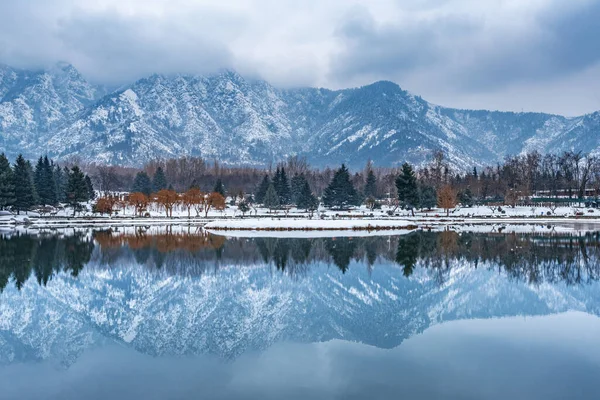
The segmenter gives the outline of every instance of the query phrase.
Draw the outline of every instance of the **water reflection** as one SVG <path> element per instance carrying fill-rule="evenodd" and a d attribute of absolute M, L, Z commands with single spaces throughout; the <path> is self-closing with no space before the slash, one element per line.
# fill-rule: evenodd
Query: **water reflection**
<path fill-rule="evenodd" d="M 503 273 L 509 278 L 523 281 L 534 285 L 563 282 L 569 285 L 587 284 L 600 279 L 600 233 L 485 233 L 445 231 L 416 231 L 405 235 L 385 237 L 285 238 L 229 238 L 210 234 L 197 228 L 179 229 L 138 229 L 99 230 L 87 232 L 17 233 L 0 236 L 0 292 L 11 282 L 20 290 L 28 279 L 34 276 L 38 284 L 45 286 L 57 273 L 67 273 L 76 278 L 87 265 L 114 267 L 129 263 L 137 264 L 152 270 L 164 270 L 171 274 L 199 276 L 207 272 L 216 272 L 220 265 L 272 265 L 276 270 L 293 277 L 302 277 L 314 264 L 336 266 L 343 275 L 354 261 L 370 273 L 377 262 L 396 263 L 408 279 L 418 267 L 427 270 L 442 285 L 453 267 L 467 265 L 472 268 L 491 268 Z"/>

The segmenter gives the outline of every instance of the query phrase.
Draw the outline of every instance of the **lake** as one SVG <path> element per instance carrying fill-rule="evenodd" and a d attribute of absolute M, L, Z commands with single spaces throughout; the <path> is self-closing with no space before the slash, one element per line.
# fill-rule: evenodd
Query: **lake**
<path fill-rule="evenodd" d="M 549 227 L 479 232 L 474 228 L 423 230 L 401 235 L 312 238 L 231 237 L 209 234 L 198 227 L 77 229 L 0 232 L 0 399 L 389 399 L 598 399 L 600 390 L 600 232 Z"/>

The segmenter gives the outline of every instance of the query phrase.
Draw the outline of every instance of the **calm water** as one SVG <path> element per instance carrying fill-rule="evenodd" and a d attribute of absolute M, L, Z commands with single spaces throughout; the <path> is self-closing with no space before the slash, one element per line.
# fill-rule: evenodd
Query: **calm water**
<path fill-rule="evenodd" d="M 600 233 L 558 233 L 538 228 L 535 233 L 416 232 L 400 236 L 337 238 L 228 238 L 208 234 L 195 228 L 167 228 L 6 233 L 0 235 L 0 399 L 162 399 L 166 398 L 333 399 L 441 398 L 462 399 L 598 399 L 600 391 Z"/>

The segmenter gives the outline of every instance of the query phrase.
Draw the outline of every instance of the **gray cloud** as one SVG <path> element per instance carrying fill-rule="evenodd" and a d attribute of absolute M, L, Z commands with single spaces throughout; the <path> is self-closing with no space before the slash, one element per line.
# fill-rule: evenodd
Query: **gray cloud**
<path fill-rule="evenodd" d="M 231 0 L 227 2 L 212 0 L 95 0 L 0 0 L 0 62 L 19 67 L 45 67 L 57 61 L 69 61 L 91 80 L 101 83 L 120 84 L 154 73 L 209 73 L 221 68 L 233 68 L 246 75 L 261 77 L 279 86 L 321 86 L 339 88 L 366 84 L 379 79 L 391 80 L 431 101 L 451 106 L 543 111 L 576 114 L 600 109 L 597 73 L 600 69 L 600 0 L 556 0 L 475 2 L 467 0 L 376 0 L 367 3 L 357 0 L 306 1 L 301 4 L 271 0 Z M 548 93 L 568 90 L 568 100 L 549 99 Z"/>

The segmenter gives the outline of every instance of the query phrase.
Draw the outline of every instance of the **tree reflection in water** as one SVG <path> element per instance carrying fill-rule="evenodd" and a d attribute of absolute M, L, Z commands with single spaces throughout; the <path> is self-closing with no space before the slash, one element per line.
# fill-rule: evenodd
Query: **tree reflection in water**
<path fill-rule="evenodd" d="M 572 234 L 460 233 L 450 230 L 440 232 L 418 231 L 399 236 L 376 237 L 283 239 L 279 238 L 251 238 L 229 239 L 194 228 L 174 232 L 168 228 L 157 232 L 144 229 L 95 231 L 87 233 L 49 233 L 27 234 L 17 233 L 0 236 L 0 292 L 12 281 L 19 290 L 32 275 L 40 285 L 47 285 L 57 273 L 67 273 L 76 277 L 87 264 L 96 267 L 115 267 L 130 264 L 137 264 L 169 274 L 200 275 L 210 271 L 216 272 L 220 265 L 239 266 L 262 264 L 272 265 L 276 270 L 294 277 L 302 277 L 315 264 L 335 265 L 342 273 L 346 273 L 353 262 L 367 267 L 369 271 L 378 263 L 399 265 L 405 276 L 410 277 L 418 267 L 433 274 L 440 283 L 444 281 L 450 270 L 457 265 L 498 269 L 509 277 L 533 284 L 563 282 L 570 285 L 582 284 L 600 279 L 600 233 Z"/>

